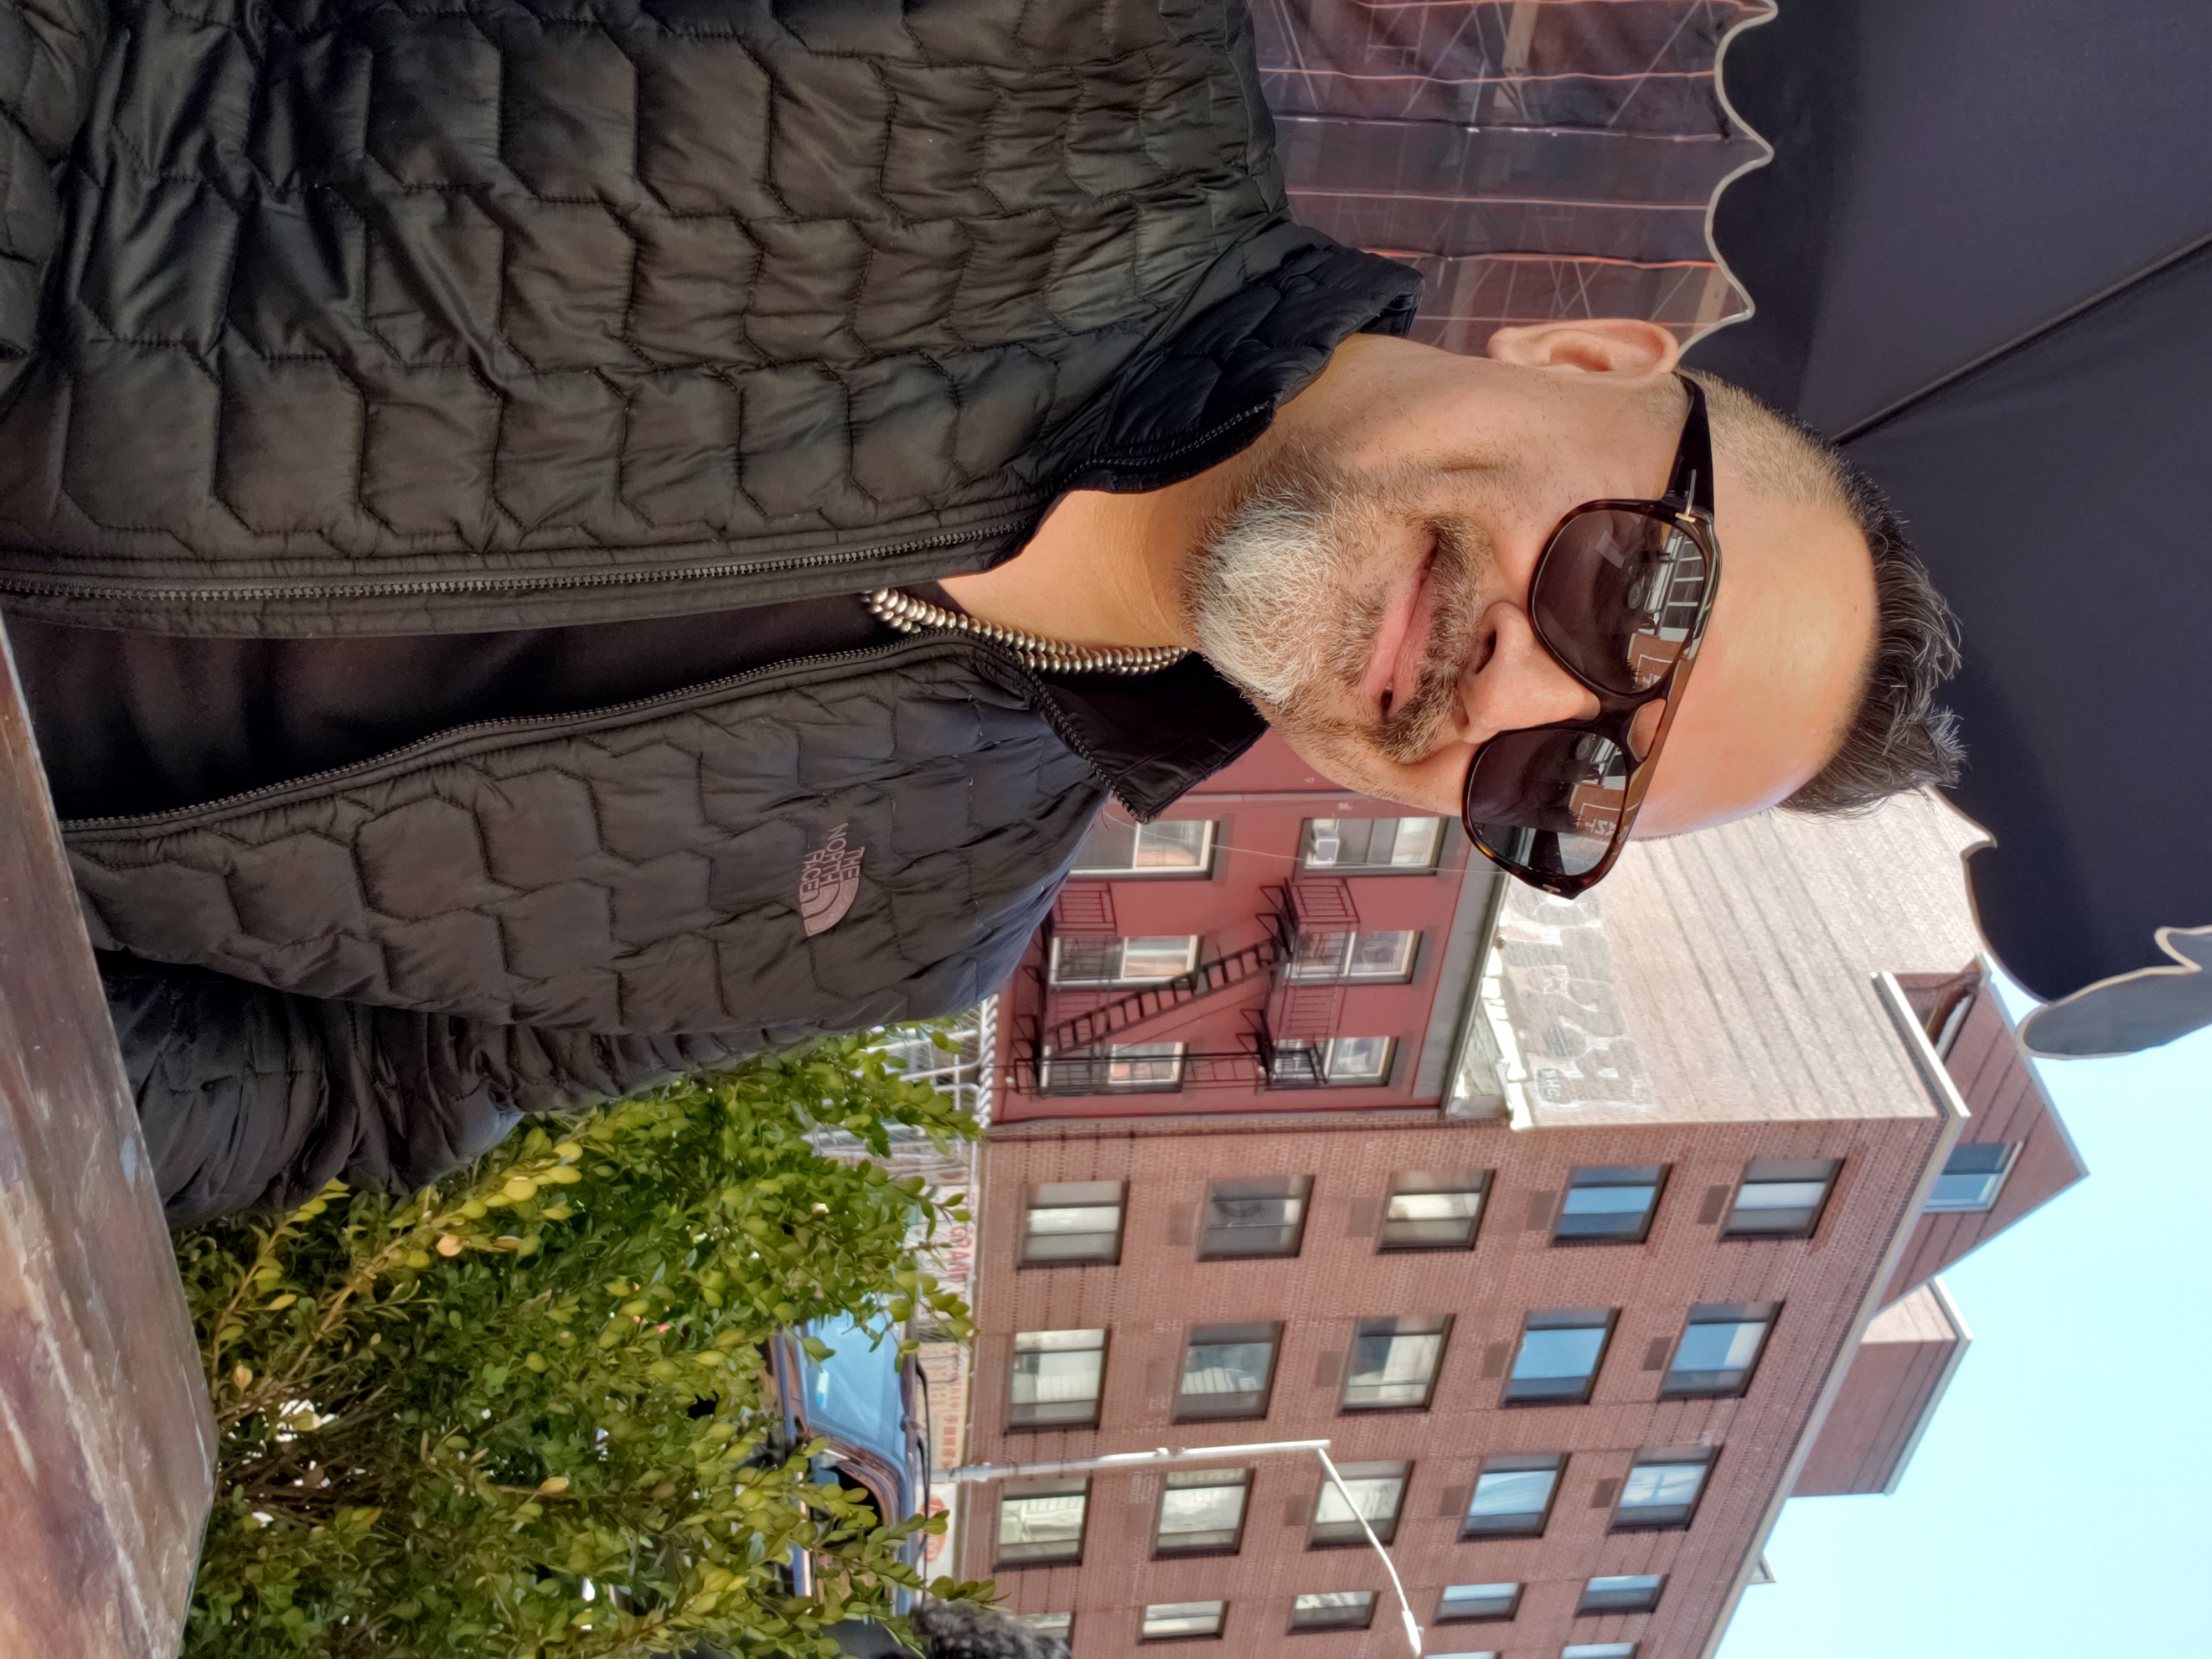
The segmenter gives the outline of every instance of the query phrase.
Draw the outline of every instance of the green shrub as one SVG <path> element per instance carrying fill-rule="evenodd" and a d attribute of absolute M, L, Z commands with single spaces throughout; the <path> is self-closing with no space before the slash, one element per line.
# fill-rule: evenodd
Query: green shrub
<path fill-rule="evenodd" d="M 410 1199 L 331 1189 L 277 1223 L 225 1223 L 176 1241 L 220 1431 L 218 1489 L 187 1627 L 187 1659 L 269 1659 L 307 1652 L 401 1659 L 605 1659 L 704 1647 L 740 1655 L 827 1653 L 826 1623 L 888 1612 L 891 1587 L 918 1583 L 898 1553 L 921 1521 L 878 1518 L 838 1486 L 811 1483 L 805 1449 L 779 1444 L 782 1419 L 759 1346 L 773 1332 L 843 1312 L 926 1313 L 964 1339 L 968 1310 L 916 1266 L 912 1243 L 962 1213 L 871 1161 L 825 1158 L 806 1138 L 816 1127 L 842 1128 L 885 1158 L 887 1124 L 915 1125 L 945 1145 L 975 1128 L 945 1097 L 903 1078 L 862 1039 L 844 1039 L 712 1081 L 687 1082 L 572 1121 L 532 1125 L 473 1169 Z M 814 1553 L 814 1593 L 794 1597 L 781 1568 L 795 1546 Z"/>

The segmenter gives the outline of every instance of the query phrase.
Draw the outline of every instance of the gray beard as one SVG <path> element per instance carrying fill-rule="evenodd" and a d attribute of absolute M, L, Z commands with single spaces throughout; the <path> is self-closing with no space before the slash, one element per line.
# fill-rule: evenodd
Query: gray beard
<path fill-rule="evenodd" d="M 1455 519 L 1431 522 L 1437 549 L 1431 573 L 1432 643 L 1425 653 L 1417 682 L 1382 719 L 1346 716 L 1367 671 L 1390 596 L 1367 572 L 1371 551 L 1391 526 L 1413 516 L 1403 482 L 1369 488 L 1310 456 L 1293 454 L 1278 462 L 1211 532 L 1182 569 L 1182 601 L 1202 653 L 1287 734 L 1334 744 L 1352 744 L 1408 764 L 1424 758 L 1439 745 L 1467 652 L 1451 642 L 1468 640 L 1479 611 L 1478 577 L 1489 561 L 1469 526 Z"/>

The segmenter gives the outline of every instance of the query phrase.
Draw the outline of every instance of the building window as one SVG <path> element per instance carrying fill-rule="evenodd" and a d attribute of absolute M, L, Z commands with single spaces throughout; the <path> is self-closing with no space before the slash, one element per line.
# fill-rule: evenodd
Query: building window
<path fill-rule="evenodd" d="M 1721 1234 L 1724 1237 L 1805 1237 L 1814 1233 L 1842 1164 L 1839 1160 L 1756 1160 L 1747 1165 Z"/>
<path fill-rule="evenodd" d="M 1073 1617 L 1071 1612 L 1013 1614 L 1016 1622 L 1044 1637 L 1057 1639 L 1065 1644 L 1072 1644 Z"/>
<path fill-rule="evenodd" d="M 1486 1461 L 1479 1474 L 1462 1528 L 1462 1537 L 1539 1535 L 1543 1532 L 1566 1460 L 1560 1455 L 1493 1457 Z"/>
<path fill-rule="evenodd" d="M 1341 1405 L 1345 1411 L 1427 1407 L 1450 1328 L 1450 1320 L 1396 1317 L 1362 1320 L 1357 1327 Z"/>
<path fill-rule="evenodd" d="M 997 1564 L 1002 1567 L 1079 1562 L 1089 1486 L 1085 1479 L 1006 1482 L 1000 1501 L 998 1526 Z"/>
<path fill-rule="evenodd" d="M 1577 1616 L 1609 1613 L 1633 1613 L 1651 1611 L 1656 1607 L 1664 1582 L 1662 1575 L 1632 1575 L 1592 1577 L 1586 1583 L 1577 1608 Z"/>
<path fill-rule="evenodd" d="M 1365 1545 L 1367 1536 L 1360 1523 L 1363 1517 L 1380 1541 L 1388 1545 L 1394 1538 L 1410 1469 L 1408 1463 L 1342 1463 L 1337 1467 L 1343 1490 L 1324 1477 L 1317 1498 L 1309 1541 L 1310 1547 Z"/>
<path fill-rule="evenodd" d="M 1414 872 L 1432 871 L 1437 866 L 1443 820 L 1434 816 L 1387 818 L 1317 818 L 1306 821 L 1299 860 L 1303 868 L 1338 872 Z"/>
<path fill-rule="evenodd" d="M 1213 1182 L 1209 1186 L 1204 1232 L 1197 1250 L 1200 1261 L 1297 1255 L 1299 1252 L 1311 1181 L 1307 1176 Z"/>
<path fill-rule="evenodd" d="M 1172 820 L 1139 825 L 1129 820 L 1103 817 L 1095 823 L 1079 851 L 1072 875 L 1077 878 L 1164 877 L 1204 875 L 1211 871 L 1217 825 L 1207 820 Z"/>
<path fill-rule="evenodd" d="M 1119 1261 L 1125 1188 L 1118 1182 L 1040 1183 L 1029 1188 L 1022 1260 L 1023 1265 L 1111 1264 Z"/>
<path fill-rule="evenodd" d="M 1010 1428 L 1092 1426 L 1097 1420 L 1106 1342 L 1104 1329 L 1073 1329 L 1016 1333 L 1008 1425 Z"/>
<path fill-rule="evenodd" d="M 1568 1644 L 1561 1649 L 1560 1659 L 1635 1659 L 1638 1645 L 1633 1642 L 1607 1642 L 1604 1643 Z"/>
<path fill-rule="evenodd" d="M 1929 1212 L 1975 1212 L 1990 1209 L 1997 1199 L 2018 1149 L 2016 1145 L 2002 1143 L 1959 1145 L 1953 1150 L 1925 1206 Z"/>
<path fill-rule="evenodd" d="M 1745 1393 L 1778 1310 L 1776 1304 L 1699 1304 L 1692 1307 L 1662 1388 L 1662 1397 L 1734 1396 Z"/>
<path fill-rule="evenodd" d="M 1664 1181 L 1665 1166 L 1586 1166 L 1574 1169 L 1553 1237 L 1553 1243 L 1635 1243 L 1645 1239 Z"/>
<path fill-rule="evenodd" d="M 1322 933 L 1301 938 L 1296 956 L 1285 969 L 1286 977 L 1295 982 L 1402 983 L 1411 979 L 1421 936 L 1418 930 L 1355 933 Z"/>
<path fill-rule="evenodd" d="M 1501 1659 L 1498 1650 L 1482 1650 L 1479 1651 L 1464 1651 L 1429 1656 L 1427 1659 Z"/>
<path fill-rule="evenodd" d="M 1614 1530 L 1674 1528 L 1688 1525 L 1703 1491 L 1711 1466 L 1709 1452 L 1647 1453 L 1638 1457 L 1624 1484 L 1612 1522 Z"/>
<path fill-rule="evenodd" d="M 1199 1327 L 1189 1331 L 1175 1415 L 1177 1421 L 1265 1418 L 1280 1327 L 1272 1323 Z"/>
<path fill-rule="evenodd" d="M 1109 1044 L 1103 1054 L 1095 1048 L 1058 1052 L 1048 1044 L 1040 1057 L 1039 1091 L 1069 1095 L 1106 1092 L 1173 1091 L 1180 1090 L 1183 1081 L 1186 1044 L 1175 1042 L 1148 1044 Z"/>
<path fill-rule="evenodd" d="M 1519 1583 L 1450 1585 L 1443 1590 L 1436 1615 L 1437 1622 L 1469 1622 L 1512 1620 L 1516 1612 L 1522 1589 Z"/>
<path fill-rule="evenodd" d="M 1181 1640 L 1220 1637 L 1224 1624 L 1226 1604 L 1220 1601 L 1155 1603 L 1144 1607 L 1139 1638 L 1146 1641 Z"/>
<path fill-rule="evenodd" d="M 1589 1398 L 1615 1317 L 1613 1310 L 1589 1309 L 1543 1310 L 1529 1313 L 1503 1397 L 1505 1403 L 1579 1403 Z"/>
<path fill-rule="evenodd" d="M 1170 1471 L 1167 1476 L 1156 1530 L 1155 1553 L 1160 1556 L 1236 1552 L 1239 1546 L 1250 1476 L 1248 1471 L 1234 1469 Z"/>
<path fill-rule="evenodd" d="M 1179 1090 L 1182 1081 L 1186 1044 L 1180 1042 L 1109 1045 L 1107 1085 L 1111 1090 Z"/>
<path fill-rule="evenodd" d="M 1270 1082 L 1279 1086 L 1316 1086 L 1376 1085 L 1389 1082 L 1395 1039 L 1384 1036 L 1341 1037 L 1319 1042 L 1291 1038 L 1274 1044 L 1270 1070 Z"/>
<path fill-rule="evenodd" d="M 1118 939 L 1083 935 L 1057 935 L 1052 942 L 1048 979 L 1054 986 L 1068 987 L 1153 983 L 1178 977 L 1194 969 L 1200 943 L 1199 936 L 1144 936 Z"/>
<path fill-rule="evenodd" d="M 1364 1630 L 1371 1624 L 1376 1595 L 1370 1591 L 1336 1591 L 1300 1595 L 1294 1597 L 1289 1628 L 1291 1632 L 1341 1630 Z"/>
<path fill-rule="evenodd" d="M 1488 1180 L 1487 1171 L 1407 1172 L 1395 1176 L 1378 1232 L 1378 1250 L 1467 1249 L 1473 1246 Z"/>

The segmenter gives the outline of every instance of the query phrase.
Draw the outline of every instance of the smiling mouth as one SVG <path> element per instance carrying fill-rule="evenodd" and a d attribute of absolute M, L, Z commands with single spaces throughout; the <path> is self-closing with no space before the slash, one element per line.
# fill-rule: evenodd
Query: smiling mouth
<path fill-rule="evenodd" d="M 1431 586 L 1439 547 L 1434 532 L 1428 537 L 1426 550 L 1404 598 L 1387 612 L 1374 642 L 1364 699 L 1379 719 L 1386 719 L 1419 684 L 1421 667 L 1429 651 L 1434 623 L 1434 606 Z"/>

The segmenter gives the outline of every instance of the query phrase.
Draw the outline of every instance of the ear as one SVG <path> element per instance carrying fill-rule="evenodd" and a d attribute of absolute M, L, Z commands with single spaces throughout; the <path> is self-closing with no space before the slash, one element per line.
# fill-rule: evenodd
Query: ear
<path fill-rule="evenodd" d="M 1680 358 L 1680 344 L 1670 331 L 1651 322 L 1624 318 L 1553 322 L 1499 328 L 1489 338 L 1486 353 L 1492 359 L 1516 366 L 1578 373 L 1640 375 L 1671 374 Z"/>

